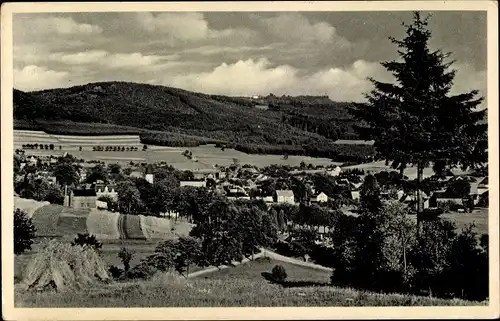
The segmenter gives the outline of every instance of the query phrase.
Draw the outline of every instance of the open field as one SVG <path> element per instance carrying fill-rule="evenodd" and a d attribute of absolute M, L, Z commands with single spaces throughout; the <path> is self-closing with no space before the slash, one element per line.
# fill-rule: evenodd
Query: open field
<path fill-rule="evenodd" d="M 366 174 L 369 172 L 373 174 L 378 172 L 387 171 L 396 171 L 390 167 L 385 165 L 385 161 L 376 161 L 374 162 L 361 164 L 349 166 L 344 167 L 344 169 L 355 169 L 355 168 L 364 170 Z M 405 169 L 404 174 L 406 176 L 410 179 L 417 179 L 417 167 L 410 167 Z M 431 177 L 434 173 L 431 167 L 428 167 L 423 170 L 423 178 Z M 460 175 L 466 173 L 459 169 L 453 169 L 452 172 L 456 175 Z"/>
<path fill-rule="evenodd" d="M 59 150 L 59 145 L 64 149 L 73 148 L 81 146 L 83 148 L 87 148 L 91 150 L 92 146 L 142 146 L 141 144 L 139 135 L 90 135 L 86 136 L 76 135 L 70 135 L 50 134 L 43 131 L 17 130 L 14 130 L 14 148 L 21 148 L 23 144 L 55 144 L 55 150 Z"/>
<path fill-rule="evenodd" d="M 320 165 L 336 165 L 341 163 L 336 163 L 326 158 L 314 158 L 306 156 L 290 156 L 286 159 L 279 155 L 248 154 L 228 148 L 223 151 L 212 144 L 195 147 L 169 147 L 149 145 L 147 151 L 142 151 L 139 135 L 112 135 L 100 136 L 54 135 L 39 131 L 14 130 L 14 148 L 21 148 L 23 144 L 55 144 L 55 150 L 26 150 L 26 155 L 45 156 L 51 155 L 60 156 L 66 152 L 80 159 L 89 160 L 97 160 L 109 163 L 117 163 L 126 164 L 130 162 L 143 162 L 154 163 L 163 161 L 179 169 L 192 170 L 212 168 L 216 165 L 230 166 L 236 158 L 241 165 L 248 164 L 263 167 L 275 164 L 297 166 L 303 161 L 307 164 Z M 91 147 L 99 145 L 104 146 L 137 146 L 139 151 L 104 151 L 94 152 Z M 192 151 L 193 160 L 189 160 L 181 154 L 186 150 Z M 81 145 L 82 151 L 78 150 Z"/>
<path fill-rule="evenodd" d="M 441 306 L 485 305 L 484 303 L 456 300 L 449 300 L 394 294 L 386 295 L 344 288 L 339 288 L 320 284 L 327 281 L 330 274 L 312 269 L 264 259 L 212 274 L 206 278 L 202 277 L 187 280 L 177 275 L 161 274 L 148 281 L 137 281 L 97 286 L 78 291 L 66 292 L 25 293 L 16 288 L 15 297 L 16 307 L 224 307 L 228 306 L 243 307 L 326 306 Z M 261 272 L 270 272 L 274 264 L 281 264 L 286 267 L 291 282 L 286 286 L 271 283 L 262 277 Z M 301 286 L 298 281 L 316 282 L 316 286 Z"/>
<path fill-rule="evenodd" d="M 445 213 L 439 216 L 441 217 L 455 223 L 457 232 L 461 232 L 462 229 L 472 223 L 476 226 L 472 230 L 480 236 L 483 234 L 489 234 L 488 227 L 488 212 L 489 212 L 487 208 L 477 208 L 471 213 Z M 410 215 L 412 220 L 416 221 L 416 215 Z"/>

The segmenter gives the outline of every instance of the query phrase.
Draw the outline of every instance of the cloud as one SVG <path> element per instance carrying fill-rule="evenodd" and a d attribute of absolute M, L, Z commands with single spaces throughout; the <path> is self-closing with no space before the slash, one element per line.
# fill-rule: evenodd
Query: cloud
<path fill-rule="evenodd" d="M 96 68 L 109 69 L 131 69 L 150 66 L 157 67 L 168 62 L 172 63 L 180 57 L 177 54 L 164 56 L 156 55 L 144 55 L 138 52 L 132 53 L 113 53 L 103 50 L 90 50 L 88 51 L 73 53 L 67 53 L 59 52 L 48 54 L 43 57 L 41 55 L 29 54 L 24 56 L 23 61 L 41 61 L 55 63 L 60 63 L 72 66 L 95 65 Z"/>
<path fill-rule="evenodd" d="M 43 66 L 29 65 L 21 69 L 14 68 L 14 87 L 17 89 L 30 91 L 39 89 L 60 87 L 72 85 L 68 82 L 69 78 L 69 72 L 50 70 Z"/>
<path fill-rule="evenodd" d="M 296 13 L 282 13 L 276 16 L 268 18 L 258 18 L 266 27 L 268 32 L 276 37 L 289 41 L 297 41 L 316 42 L 324 44 L 335 44 L 344 47 L 350 47 L 350 42 L 346 39 L 339 36 L 335 27 L 328 23 L 322 22 L 312 23 L 307 18 L 300 14 Z"/>
<path fill-rule="evenodd" d="M 158 13 L 142 12 L 136 14 L 135 19 L 143 30 L 155 35 L 160 34 L 164 36 L 171 42 L 181 42 L 204 41 L 212 39 L 235 37 L 249 37 L 253 35 L 252 31 L 245 29 L 236 29 L 230 28 L 219 30 L 211 29 L 207 21 L 202 13 L 195 12 L 165 13 Z"/>
<path fill-rule="evenodd" d="M 88 35 L 99 34 L 103 32 L 103 30 L 100 26 L 84 23 L 79 23 L 70 17 L 42 16 L 34 16 L 23 15 L 20 19 L 16 19 L 13 21 L 17 22 L 15 30 L 16 29 L 27 34 L 34 35 L 38 34 L 61 35 Z"/>
<path fill-rule="evenodd" d="M 94 50 L 92 51 L 88 51 L 70 54 L 54 53 L 49 56 L 49 59 L 55 61 L 59 61 L 66 64 L 72 64 L 76 65 L 83 64 L 95 63 L 100 61 L 108 55 L 107 51 L 99 50 Z"/>
<path fill-rule="evenodd" d="M 178 76 L 163 80 L 165 84 L 191 90 L 217 94 L 238 95 L 250 96 L 257 94 L 265 95 L 270 93 L 292 95 L 306 94 L 319 95 L 327 94 L 332 100 L 347 101 L 359 101 L 363 99 L 363 93 L 371 89 L 371 84 L 366 78 L 370 76 L 381 77 L 388 77 L 378 63 L 368 62 L 360 60 L 345 68 L 336 68 L 324 69 L 311 74 L 304 74 L 301 70 L 289 65 L 279 65 L 275 66 L 268 60 L 263 58 L 258 60 L 241 60 L 231 64 L 224 63 L 218 66 L 211 71 Z"/>

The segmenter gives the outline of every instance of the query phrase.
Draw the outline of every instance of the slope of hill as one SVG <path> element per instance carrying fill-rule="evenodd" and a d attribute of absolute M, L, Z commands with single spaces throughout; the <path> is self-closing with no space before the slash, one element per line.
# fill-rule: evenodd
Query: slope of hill
<path fill-rule="evenodd" d="M 193 146 L 193 141 L 202 144 L 208 141 L 231 144 L 235 147 L 250 153 L 284 153 L 334 157 L 347 151 L 332 143 L 338 138 L 354 138 L 352 127 L 354 123 L 347 110 L 349 104 L 330 101 L 327 97 L 285 97 L 268 96 L 258 100 L 201 94 L 174 88 L 142 84 L 119 82 L 104 82 L 59 89 L 53 89 L 27 93 L 14 90 L 14 114 L 17 121 L 17 128 L 27 129 L 31 126 L 58 132 L 74 134 L 79 131 L 62 125 L 59 120 L 88 123 L 102 131 L 108 126 L 128 126 L 114 128 L 115 131 L 138 132 L 146 143 L 163 145 L 184 144 Z M 270 108 L 266 110 L 254 107 L 260 103 L 268 104 Z M 85 134 L 85 130 L 92 132 L 91 128 L 80 130 L 80 134 Z M 373 153 L 372 149 L 364 147 L 368 154 Z M 76 127 L 86 127 L 74 123 Z M 55 122 L 59 126 L 51 126 Z"/>
<path fill-rule="evenodd" d="M 175 223 L 172 219 L 152 217 L 144 217 L 141 215 L 124 215 L 112 212 L 93 209 L 75 209 L 45 202 L 38 202 L 17 197 L 14 200 L 15 207 L 27 212 L 30 217 L 32 217 L 35 228 L 37 237 L 60 237 L 72 239 L 79 233 L 87 233 L 95 235 L 101 240 L 142 240 L 165 239 L 188 234 L 191 228 L 190 224 L 180 220 Z"/>

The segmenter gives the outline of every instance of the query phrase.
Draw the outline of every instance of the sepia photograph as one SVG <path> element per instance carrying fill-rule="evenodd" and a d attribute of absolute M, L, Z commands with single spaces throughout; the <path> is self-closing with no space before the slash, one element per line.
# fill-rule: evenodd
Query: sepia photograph
<path fill-rule="evenodd" d="M 419 317 L 409 308 L 403 316 L 397 307 L 426 307 L 425 317 L 498 316 L 498 14 L 492 1 L 434 1 L 416 3 L 356 2 L 152 3 L 48 4 L 8 4 L 2 6 L 2 291 L 6 319 L 135 319 L 192 318 L 314 318 L 315 307 L 322 318 L 348 317 L 355 307 L 363 307 L 365 317 Z M 191 308 L 246 308 L 232 314 Z M 87 308 L 113 308 L 99 314 L 85 315 Z M 77 318 L 49 308 L 78 312 Z M 400 312 L 375 312 L 378 306 Z M 277 308 L 251 315 L 256 308 Z M 162 314 L 144 308 L 165 308 Z"/>

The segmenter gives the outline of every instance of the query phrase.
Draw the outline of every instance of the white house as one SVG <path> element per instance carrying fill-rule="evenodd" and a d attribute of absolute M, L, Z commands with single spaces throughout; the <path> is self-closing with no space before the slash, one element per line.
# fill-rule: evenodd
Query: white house
<path fill-rule="evenodd" d="M 328 175 L 336 177 L 337 176 L 339 176 L 342 171 L 342 169 L 338 166 L 337 165 L 334 169 L 330 170 L 327 171 Z"/>
<path fill-rule="evenodd" d="M 105 196 L 109 197 L 115 201 L 119 200 L 118 199 L 118 194 L 114 186 L 110 185 L 96 185 L 96 194 L 98 198 L 104 196 Z"/>
<path fill-rule="evenodd" d="M 482 195 L 486 192 L 488 192 L 489 187 L 488 186 L 488 177 L 477 180 L 477 193 L 479 196 Z M 471 185 L 471 189 L 472 191 L 472 187 Z"/>
<path fill-rule="evenodd" d="M 151 184 L 153 184 L 154 180 L 153 166 L 150 163 L 146 168 L 145 175 L 145 179 Z"/>
<path fill-rule="evenodd" d="M 205 187 L 206 187 L 206 181 L 180 181 L 180 187 L 189 186 L 198 188 Z"/>
<path fill-rule="evenodd" d="M 323 192 L 322 192 L 318 194 L 313 196 L 311 200 L 312 202 L 323 203 L 328 201 L 328 196 Z"/>
<path fill-rule="evenodd" d="M 281 203 L 295 204 L 294 195 L 292 190 L 276 190 L 276 202 Z"/>

